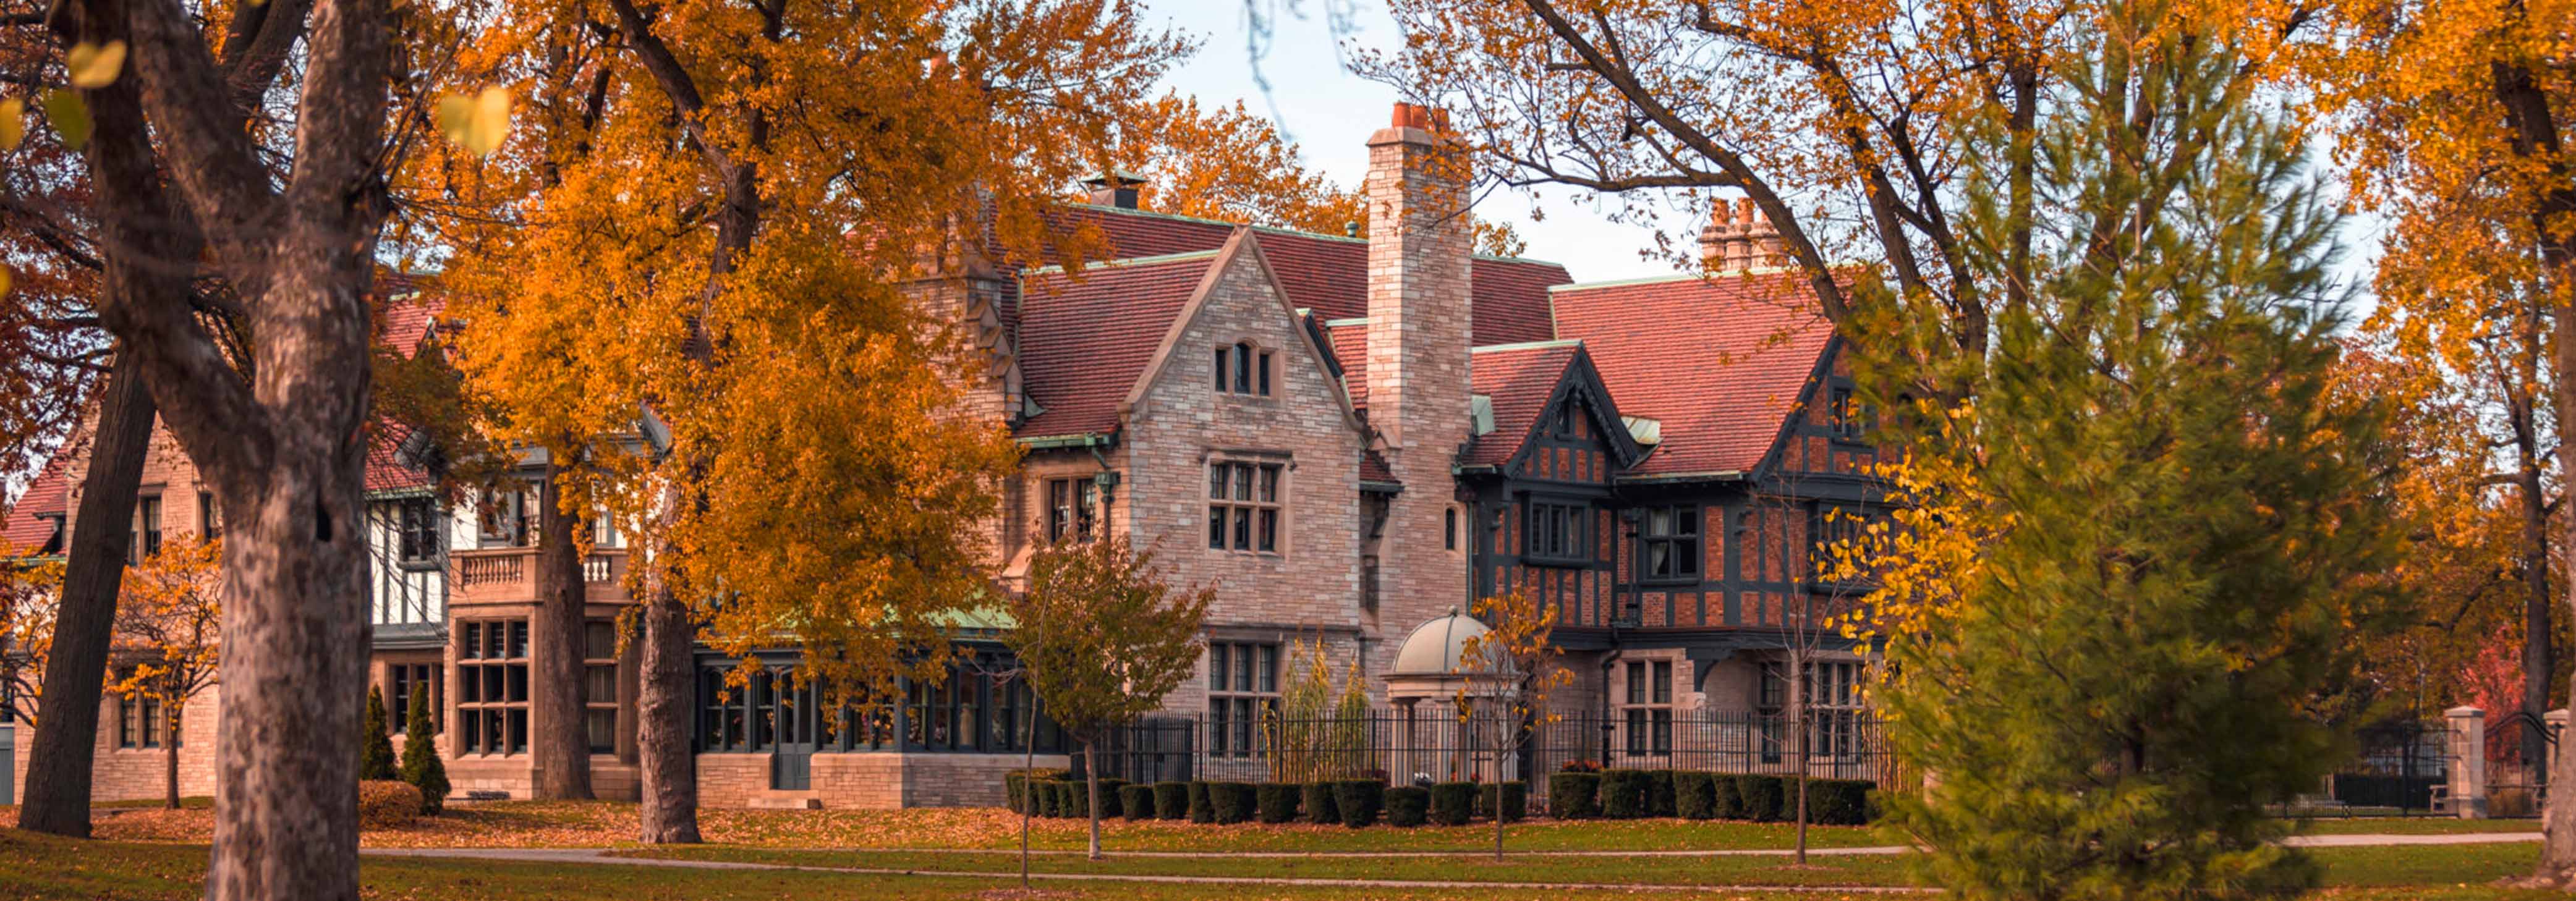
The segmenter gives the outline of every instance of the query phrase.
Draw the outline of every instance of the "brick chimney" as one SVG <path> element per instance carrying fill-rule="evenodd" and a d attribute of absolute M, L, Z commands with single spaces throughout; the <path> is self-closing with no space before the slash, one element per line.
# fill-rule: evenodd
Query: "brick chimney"
<path fill-rule="evenodd" d="M 1390 460 L 1437 457 L 1439 484 L 1445 484 L 1451 459 L 1468 434 L 1470 318 L 1469 223 L 1464 207 L 1465 160 L 1447 131 L 1447 111 L 1397 102 L 1390 125 L 1369 137 L 1370 167 L 1367 179 L 1369 420 L 1390 446 Z"/>
<path fill-rule="evenodd" d="M 1129 209 L 1139 209 L 1139 190 L 1146 180 L 1132 173 L 1112 169 L 1082 181 L 1086 188 L 1088 202 L 1095 205 Z"/>
<path fill-rule="evenodd" d="M 1713 210 L 1710 223 L 1700 237 L 1701 257 L 1708 270 L 1717 273 L 1738 273 L 1757 268 L 1767 268 L 1786 265 L 1778 234 L 1750 197 L 1727 202 L 1721 200 Z"/>
<path fill-rule="evenodd" d="M 1375 548 L 1378 604 L 1367 621 L 1378 638 L 1368 672 L 1382 676 L 1402 637 L 1418 624 L 1469 603 L 1464 560 L 1444 548 L 1443 529 L 1455 499 L 1454 462 L 1471 433 L 1471 316 L 1470 223 L 1465 211 L 1466 159 L 1448 129 L 1445 111 L 1398 103 L 1390 125 L 1369 137 L 1370 168 L 1366 183 L 1368 209 L 1367 336 L 1368 421 L 1383 439 L 1382 451 L 1402 490 L 1390 498 Z"/>

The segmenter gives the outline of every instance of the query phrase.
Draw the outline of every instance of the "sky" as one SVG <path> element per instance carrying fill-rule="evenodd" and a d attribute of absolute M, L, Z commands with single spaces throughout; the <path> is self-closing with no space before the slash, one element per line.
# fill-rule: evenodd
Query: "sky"
<path fill-rule="evenodd" d="M 1148 16 L 1194 35 L 1204 43 L 1196 57 L 1167 77 L 1166 87 L 1199 97 L 1203 105 L 1243 100 L 1254 113 L 1270 115 L 1297 144 L 1305 161 L 1345 188 L 1357 187 L 1367 171 L 1366 137 L 1386 124 L 1398 95 L 1394 88 L 1364 79 L 1339 66 L 1333 29 L 1323 16 L 1324 0 L 1303 0 L 1304 20 L 1281 15 L 1261 70 L 1271 84 L 1266 99 L 1246 49 L 1241 0 L 1146 0 Z M 1638 251 L 1653 242 L 1652 228 L 1612 223 L 1561 196 L 1542 200 L 1543 221 L 1531 221 L 1528 199 L 1496 192 L 1474 210 L 1479 219 L 1511 222 L 1528 244 L 1527 257 L 1563 263 L 1577 281 L 1599 281 L 1673 274 L 1673 264 L 1666 259 L 1640 260 Z M 1379 2 L 1357 0 L 1349 39 L 1364 46 L 1390 50 L 1399 38 L 1396 26 Z"/>
<path fill-rule="evenodd" d="M 1199 97 L 1203 104 L 1244 100 L 1252 112 L 1270 115 L 1297 144 L 1305 161 L 1344 187 L 1357 187 L 1367 169 L 1366 137 L 1384 124 L 1398 95 L 1393 88 L 1361 78 L 1339 65 L 1333 29 L 1322 13 L 1327 2 L 1348 5 L 1355 13 L 1347 39 L 1363 46 L 1390 50 L 1400 38 L 1394 23 L 1378 0 L 1303 0 L 1304 19 L 1281 15 L 1261 69 L 1271 85 L 1266 93 L 1258 83 L 1245 43 L 1242 0 L 1145 0 L 1148 16 L 1194 35 L 1204 43 L 1198 55 L 1167 77 L 1166 87 Z M 1527 257 L 1563 263 L 1577 281 L 1599 281 L 1668 275 L 1676 271 L 1668 258 L 1641 259 L 1639 252 L 1654 241 L 1651 227 L 1612 222 L 1560 191 L 1537 202 L 1544 220 L 1532 221 L 1529 200 L 1505 193 L 1490 194 L 1474 211 L 1479 219 L 1509 221 L 1528 243 Z M 2349 219 L 2344 232 L 2350 249 L 2338 268 L 2343 278 L 2366 289 L 2377 258 L 2383 222 L 2366 215 Z M 2372 299 L 2365 293 L 2356 312 L 2367 312 Z"/>

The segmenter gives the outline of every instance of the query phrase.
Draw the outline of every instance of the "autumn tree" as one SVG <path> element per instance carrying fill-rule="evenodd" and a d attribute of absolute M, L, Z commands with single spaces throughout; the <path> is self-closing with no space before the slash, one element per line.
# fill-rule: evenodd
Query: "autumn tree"
<path fill-rule="evenodd" d="M 181 717 L 187 703 L 215 682 L 220 666 L 220 628 L 223 604 L 222 539 L 191 537 L 168 543 L 133 569 L 117 608 L 116 643 L 128 660 L 109 691 L 132 702 L 150 702 L 146 709 L 157 709 L 163 721 L 166 808 L 179 808 L 178 771 Z"/>
<path fill-rule="evenodd" d="M 423 187 L 420 226 L 454 249 L 446 274 L 459 368 L 506 415 L 497 432 L 563 460 L 587 459 L 566 496 L 588 497 L 638 541 L 633 581 L 640 605 L 642 838 L 654 842 L 697 839 L 689 705 L 697 640 L 738 656 L 786 642 L 805 650 L 792 678 L 860 707 L 898 697 L 902 678 L 935 676 L 950 613 L 986 602 L 984 519 L 995 512 L 995 483 L 1017 460 L 999 419 L 957 415 L 994 385 L 993 363 L 961 328 L 976 280 L 1046 244 L 1044 206 L 1083 173 L 1184 42 L 1145 30 L 1133 8 L 1107 0 L 848 0 L 820 4 L 615 1 L 514 6 L 448 81 L 459 96 L 490 85 L 519 100 L 508 141 L 458 148 L 416 172 Z M 649 451 L 589 450 L 588 441 L 640 434 Z"/>
<path fill-rule="evenodd" d="M 116 526 L 131 519 L 154 414 L 137 361 L 119 356 L 99 321 L 96 302 L 111 263 L 133 261 L 103 244 L 98 220 L 86 200 L 91 191 L 79 133 L 87 127 L 28 129 L 30 110 L 61 108 L 43 121 L 80 112 L 72 82 L 108 76 L 94 52 L 78 73 L 65 52 L 72 39 L 30 12 L 27 21 L 0 29 L 0 78 L 25 89 L 0 99 L 0 234 L 8 263 L 0 265 L 0 463 L 0 477 L 25 474 L 24 467 L 59 458 L 86 457 L 78 517 L 95 521 L 76 524 L 56 608 L 47 612 L 48 624 L 59 621 L 60 654 L 48 654 L 30 680 L 51 681 L 54 710 L 24 740 L 28 775 L 20 826 L 67 835 L 87 835 L 95 731 L 117 595 L 126 557 L 126 530 Z"/>
<path fill-rule="evenodd" d="M 2008 138 L 1983 150 L 2000 153 L 2002 207 L 2026 216 L 2040 200 L 2032 193 L 2036 124 L 2071 52 L 2080 57 L 2099 41 L 2089 25 L 2106 5 L 2090 0 L 1940 0 L 1903 4 L 1753 0 L 1718 2 L 1655 0 L 1393 0 L 1390 8 L 1404 39 L 1394 53 L 1358 55 L 1361 73 L 1447 109 L 1479 158 L 1484 183 L 1522 190 L 1571 189 L 1618 220 L 1657 227 L 1657 246 L 1680 267 L 1699 266 L 1687 236 L 1715 194 L 1748 196 L 1779 233 L 1783 253 L 1826 316 L 1859 337 L 1854 314 L 1878 296 L 1919 297 L 1922 311 L 1940 313 L 1917 333 L 1883 339 L 1888 354 L 1903 354 L 1918 393 L 1955 399 L 1973 394 L 1978 370 L 1956 362 L 1982 358 L 1990 346 L 1994 310 L 2026 301 L 2037 234 L 2027 224 L 2013 229 L 1995 261 L 2007 278 L 1973 278 L 1978 250 L 1966 243 L 1960 221 L 1970 212 L 1959 187 L 1975 132 L 2001 127 Z M 2217 24 L 2248 56 L 2238 84 L 2250 90 L 2268 50 L 2315 17 L 2311 7 L 2283 2 L 2220 3 L 2186 0 L 2158 30 L 2188 19 Z M 1837 278 L 1838 266 L 1867 263 L 1858 282 Z M 1677 227 L 1661 219 L 1673 207 L 1695 212 Z"/>
<path fill-rule="evenodd" d="M 0 715 L 12 723 L 35 723 L 39 715 L 41 680 L 53 641 L 55 614 L 60 594 L 61 566 L 58 560 L 17 556 L 26 549 L 0 548 L 0 695 L 8 700 Z"/>
<path fill-rule="evenodd" d="M 78 58 L 131 60 L 130 71 L 75 83 L 78 115 L 56 114 L 55 127 L 88 125 L 84 152 L 104 246 L 115 249 L 96 303 L 100 320 L 139 369 L 163 418 L 228 513 L 225 586 L 223 682 L 232 685 L 221 715 L 212 857 L 206 887 L 208 897 L 355 897 L 355 736 L 367 632 L 353 598 L 365 592 L 360 529 L 364 444 L 357 440 L 368 407 L 367 296 L 390 168 L 402 157 L 386 144 L 389 85 L 398 74 L 394 38 L 417 39 L 426 10 L 363 0 L 242 4 L 211 23 L 170 0 L 128 3 L 89 0 L 56 5 L 52 19 Z M 192 281 L 216 279 L 257 341 L 236 361 L 188 305 Z M 283 77 L 294 99 L 274 110 L 261 102 Z M 105 528 L 122 519 L 84 514 L 83 524 Z"/>
<path fill-rule="evenodd" d="M 1889 662 L 1901 675 L 1880 689 L 1899 754 L 1942 775 L 1923 796 L 1891 796 L 1895 825 L 1930 850 L 1922 864 L 1934 881 L 1966 898 L 2247 897 L 2296 893 L 2314 880 L 2313 865 L 2276 842 L 2289 825 L 2265 812 L 2326 773 L 2337 741 L 2332 729 L 2298 713 L 2301 700 L 2351 663 L 2350 637 L 2374 617 L 2388 588 L 2375 578 L 2396 560 L 2379 407 L 2336 404 L 2330 397 L 2345 295 L 2330 276 L 2338 219 L 2302 168 L 2306 153 L 2279 105 L 2250 101 L 2232 86 L 2246 60 L 2223 39 L 2161 40 L 2154 30 L 2166 9 L 2152 5 L 2111 10 L 2085 23 L 2102 35 L 2100 55 L 2062 77 L 2034 131 L 2031 215 L 2011 213 L 2012 168 L 1972 161 L 1965 173 L 1971 213 L 1959 222 L 1980 279 L 1993 286 L 2006 280 L 2018 225 L 2034 228 L 2027 304 L 1999 311 L 1986 382 L 1973 405 L 1925 410 L 1943 429 L 1909 429 L 1897 443 L 1925 465 L 1953 468 L 1949 530 L 1977 540 L 1972 565 L 1931 589 L 1911 580 L 1889 585 L 1932 602 L 1897 611 L 1917 618 L 1887 638 Z M 2007 161 L 2015 132 L 1998 126 L 1971 145 L 1973 161 Z M 1901 606 L 1910 598 L 1884 590 L 1871 599 Z"/>
<path fill-rule="evenodd" d="M 2576 539 L 2576 521 L 2547 517 L 2576 471 L 2576 452 L 2564 441 L 2563 426 L 2576 412 L 2576 316 L 2570 308 L 2570 264 L 2576 261 L 2576 174 L 2564 139 L 2568 102 L 2576 93 L 2560 58 L 2569 10 L 2559 5 L 2354 2 L 2326 4 L 2335 37 L 2303 58 L 2301 87 L 2315 91 L 2325 109 L 2341 112 L 2339 134 L 2354 167 L 2354 199 L 2392 220 L 2392 251 L 2382 259 L 2380 320 L 2399 340 L 2398 350 L 2467 378 L 2504 414 L 2485 435 L 2499 443 L 2484 481 L 2511 487 L 2520 505 L 2524 711 L 2546 709 L 2552 670 L 2565 670 L 2549 640 L 2548 606 L 2576 613 L 2576 585 L 2548 583 L 2546 563 Z M 2576 881 L 2576 804 L 2551 800 L 2536 881 L 2564 886 Z M 2576 755 L 2561 755 L 2551 781 L 2576 780 Z"/>
<path fill-rule="evenodd" d="M 1468 637 L 1460 646 L 1458 664 L 1476 667 L 1453 700 L 1463 727 L 1471 728 L 1481 721 L 1496 732 L 1491 746 L 1497 764 L 1521 757 L 1537 730 L 1560 719 L 1547 702 L 1555 691 L 1573 683 L 1573 673 L 1561 665 L 1552 634 L 1564 608 L 1517 587 L 1508 593 L 1479 598 L 1470 611 L 1488 630 Z M 1494 854 L 1497 861 L 1503 860 L 1506 816 L 1502 790 L 1503 776 L 1498 772 L 1493 786 Z"/>
<path fill-rule="evenodd" d="M 1054 723 L 1082 745 L 1085 762 L 1090 858 L 1100 860 L 1099 746 L 1110 730 L 1160 708 L 1164 696 L 1195 672 L 1203 646 L 1199 633 L 1215 595 L 1213 587 L 1191 588 L 1169 584 L 1148 551 L 1136 551 L 1122 535 L 1046 548 L 1032 558 L 1027 588 L 1009 605 L 1015 624 L 1007 638 L 1030 686 Z"/>

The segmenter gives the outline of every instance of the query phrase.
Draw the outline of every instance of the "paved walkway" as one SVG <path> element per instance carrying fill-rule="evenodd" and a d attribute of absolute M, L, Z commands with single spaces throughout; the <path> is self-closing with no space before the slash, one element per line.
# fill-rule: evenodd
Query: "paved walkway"
<path fill-rule="evenodd" d="M 1699 885 L 1575 882 L 1532 882 L 1332 878 L 1188 876 L 1174 875 L 1032 872 L 1027 876 L 1034 881 L 1198 884 L 1341 888 L 1589 890 L 1633 892 L 1779 892 L 1899 894 L 1924 894 L 1938 891 L 1929 888 L 1853 885 L 1780 886 L 1774 885 Z M 811 866 L 740 862 L 611 857 L 609 849 L 363 849 L 367 856 L 462 859 L 739 870 L 799 871 L 865 875 L 942 877 L 1008 880 L 1020 877 L 1018 872 L 969 871 Z"/>
<path fill-rule="evenodd" d="M 1815 892 L 1915 894 L 1934 890 L 1908 887 L 1866 886 L 1681 885 L 1671 884 L 1271 877 L 1234 877 L 1091 873 L 1032 872 L 1030 879 L 1057 882 L 1123 882 L 1377 888 L 1459 889 L 1603 890 L 1653 892 Z M 746 862 L 616 857 L 606 848 L 434 848 L 418 849 L 364 848 L 368 856 L 639 866 L 696 869 L 768 870 L 988 879 L 1017 879 L 1016 872 L 813 866 Z M 2317 835 L 2291 837 L 2286 844 L 2303 847 L 2341 847 L 2455 845 L 2539 841 L 2541 833 L 2506 833 Z M 1365 852 L 1112 852 L 1116 858 L 1249 858 L 1346 857 L 1388 858 L 1484 855 L 1485 850 Z M 1513 857 L 1682 857 L 1787 856 L 1795 852 L 1788 849 L 1712 849 L 1647 851 L 1512 851 Z M 1815 855 L 1882 855 L 1908 852 L 1900 845 L 1809 849 Z M 1010 850 L 940 849 L 845 849 L 888 854 L 1009 854 Z M 1086 853 L 1066 850 L 1032 850 L 1032 855 L 1059 856 Z"/>

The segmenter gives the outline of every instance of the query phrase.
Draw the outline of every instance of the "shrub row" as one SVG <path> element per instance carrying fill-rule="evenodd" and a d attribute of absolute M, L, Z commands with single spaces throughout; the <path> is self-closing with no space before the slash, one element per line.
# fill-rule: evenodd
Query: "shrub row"
<path fill-rule="evenodd" d="M 1220 825 L 1256 821 L 1273 825 L 1299 821 L 1364 828 L 1384 817 L 1392 826 L 1461 825 L 1476 817 L 1492 818 L 1498 795 L 1505 821 L 1518 821 L 1526 815 L 1526 786 L 1509 782 L 1498 787 L 1470 782 L 1440 783 L 1430 787 L 1389 787 L 1375 779 L 1323 781 L 1307 783 L 1181 782 L 1134 784 L 1103 778 L 1100 794 L 1103 818 L 1183 820 Z M 1005 777 L 1006 805 L 1013 811 L 1044 817 L 1086 817 L 1086 786 L 1061 770 L 1010 771 Z"/>
<path fill-rule="evenodd" d="M 1756 774 L 1730 774 L 1695 771 L 1612 769 L 1597 772 L 1569 771 L 1550 775 L 1549 798 L 1553 815 L 1559 819 L 1626 818 L 1677 816 L 1695 820 L 1726 819 L 1774 822 L 1796 819 L 1796 777 Z M 1808 822 L 1829 825 L 1860 825 L 1875 821 L 1878 811 L 1869 796 L 1876 786 L 1867 780 L 1808 779 Z"/>

